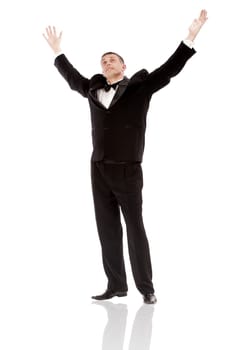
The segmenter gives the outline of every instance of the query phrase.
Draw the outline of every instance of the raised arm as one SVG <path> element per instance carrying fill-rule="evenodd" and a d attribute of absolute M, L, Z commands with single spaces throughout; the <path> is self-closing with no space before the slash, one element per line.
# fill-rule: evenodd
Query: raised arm
<path fill-rule="evenodd" d="M 149 92 L 153 93 L 162 88 L 169 83 L 171 78 L 177 75 L 183 68 L 188 60 L 196 51 L 187 44 L 186 41 L 187 40 L 191 45 L 207 19 L 207 10 L 201 10 L 199 18 L 194 20 L 189 28 L 189 32 L 186 38 L 180 45 L 170 58 L 162 65 L 149 74 L 147 80 L 147 87 Z"/>
<path fill-rule="evenodd" d="M 72 90 L 79 92 L 83 97 L 87 97 L 89 88 L 89 80 L 80 74 L 73 66 L 62 52 L 61 46 L 62 32 L 58 34 L 57 33 L 56 27 L 48 26 L 45 30 L 46 34 L 42 33 L 45 39 L 53 51 L 55 55 L 55 61 L 54 63 L 59 72 L 67 82 Z"/>

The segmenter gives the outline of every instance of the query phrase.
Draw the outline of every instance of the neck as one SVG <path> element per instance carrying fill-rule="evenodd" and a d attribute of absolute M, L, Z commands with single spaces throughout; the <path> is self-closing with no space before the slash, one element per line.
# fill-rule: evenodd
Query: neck
<path fill-rule="evenodd" d="M 106 77 L 106 79 L 108 83 L 109 84 L 113 84 L 119 81 L 123 80 L 124 76 L 122 75 L 114 77 L 108 77 L 110 78 Z"/>

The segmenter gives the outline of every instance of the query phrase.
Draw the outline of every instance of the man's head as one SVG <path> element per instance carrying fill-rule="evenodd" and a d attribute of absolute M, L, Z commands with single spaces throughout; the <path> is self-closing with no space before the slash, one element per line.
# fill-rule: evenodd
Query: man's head
<path fill-rule="evenodd" d="M 122 57 L 118 54 L 114 52 L 107 52 L 102 55 L 101 60 L 101 65 L 103 74 L 110 83 L 114 83 L 113 82 L 118 80 L 123 79 L 126 66 Z"/>

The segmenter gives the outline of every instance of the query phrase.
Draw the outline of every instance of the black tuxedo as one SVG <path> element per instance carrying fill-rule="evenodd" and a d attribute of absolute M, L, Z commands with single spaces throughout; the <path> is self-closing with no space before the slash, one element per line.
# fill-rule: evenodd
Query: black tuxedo
<path fill-rule="evenodd" d="M 194 49 L 188 48 L 185 44 L 181 43 L 173 55 L 169 58 L 167 62 L 150 74 L 144 69 L 138 72 L 130 79 L 125 78 L 120 84 L 109 108 L 107 109 L 97 100 L 97 89 L 103 88 L 106 83 L 105 77 L 100 74 L 95 75 L 90 79 L 83 77 L 68 61 L 65 55 L 58 56 L 55 61 L 55 65 L 59 71 L 67 81 L 71 88 L 75 90 L 88 99 L 91 113 L 93 147 L 92 161 L 99 161 L 105 158 L 117 161 L 142 161 L 144 146 L 144 141 L 146 125 L 146 118 L 149 105 L 152 94 L 169 83 L 171 78 L 178 74 L 185 64 L 188 59 L 195 53 Z"/>
<path fill-rule="evenodd" d="M 190 49 L 182 42 L 173 54 L 162 66 L 150 73 L 144 69 L 136 73 L 129 79 L 125 77 L 120 83 L 109 108 L 105 108 L 97 99 L 97 90 L 103 88 L 106 83 L 106 78 L 100 74 L 96 74 L 90 79 L 85 78 L 75 69 L 63 54 L 55 58 L 55 66 L 68 83 L 71 89 L 75 90 L 88 99 L 91 113 L 93 149 L 91 167 L 93 193 L 97 226 L 102 249 L 103 263 L 108 280 L 108 288 L 114 291 L 127 290 L 127 286 L 123 255 L 122 238 L 122 227 L 120 221 L 120 207 L 126 222 L 129 252 L 133 275 L 138 289 L 142 293 L 153 293 L 152 274 L 149 247 L 142 219 L 142 196 L 143 178 L 141 164 L 144 149 L 147 112 L 151 98 L 154 93 L 168 84 L 171 78 L 179 73 L 189 58 L 195 53 L 195 49 Z"/>

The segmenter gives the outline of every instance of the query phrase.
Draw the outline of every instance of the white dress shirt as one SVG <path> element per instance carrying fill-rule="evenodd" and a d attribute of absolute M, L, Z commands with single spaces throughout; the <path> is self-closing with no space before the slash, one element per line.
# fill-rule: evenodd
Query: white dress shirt
<path fill-rule="evenodd" d="M 97 90 L 97 97 L 99 102 L 100 102 L 108 109 L 116 92 L 118 88 L 118 85 L 115 89 L 111 87 L 109 91 L 105 91 L 105 89 L 104 88 L 100 89 Z M 114 83 L 116 83 L 115 81 Z"/>

